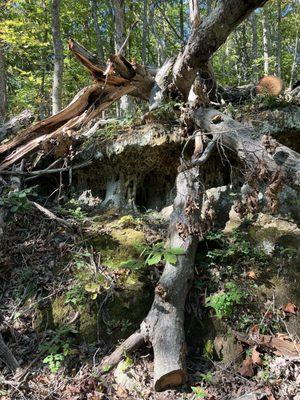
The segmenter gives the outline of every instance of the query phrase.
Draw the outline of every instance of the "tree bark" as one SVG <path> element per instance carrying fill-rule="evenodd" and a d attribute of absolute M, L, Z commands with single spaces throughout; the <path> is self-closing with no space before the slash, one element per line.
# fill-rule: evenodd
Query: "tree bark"
<path fill-rule="evenodd" d="M 146 64 L 147 52 L 147 42 L 148 22 L 148 17 L 147 13 L 148 7 L 148 0 L 143 0 L 143 17 L 142 36 L 142 64 L 144 65 Z"/>
<path fill-rule="evenodd" d="M 252 73 L 252 77 L 253 81 L 257 81 L 258 77 L 258 69 L 256 63 L 256 61 L 258 57 L 258 44 L 257 25 L 257 18 L 255 12 L 253 12 L 251 16 L 252 39 L 252 56 L 253 62 Z"/>
<path fill-rule="evenodd" d="M 267 16 L 265 10 L 263 10 L 262 23 L 263 45 L 264 65 L 264 73 L 265 75 L 269 75 L 269 48 L 268 37 L 268 33 Z"/>
<path fill-rule="evenodd" d="M 179 256 L 175 266 L 167 263 L 155 291 L 155 298 L 151 310 L 141 326 L 141 332 L 146 340 L 151 342 L 154 350 L 154 382 L 155 390 L 160 391 L 183 384 L 186 380 L 185 358 L 186 350 L 184 328 L 184 309 L 186 296 L 193 276 L 194 260 L 200 232 L 200 213 L 202 197 L 199 166 L 188 171 L 179 173 L 176 181 L 177 195 L 174 201 L 174 210 L 171 216 L 169 230 L 169 244 L 171 248 L 179 247 L 185 250 L 185 254 Z"/>
<path fill-rule="evenodd" d="M 22 113 L 15 117 L 10 120 L 0 127 L 0 141 L 7 137 L 8 136 L 13 134 L 28 126 L 33 122 L 34 118 L 34 117 L 33 113 L 29 110 L 24 110 Z"/>
<path fill-rule="evenodd" d="M 184 99 L 187 99 L 191 86 L 195 79 L 198 70 L 203 64 L 207 63 L 213 54 L 226 40 L 228 36 L 233 30 L 238 25 L 258 7 L 263 6 L 267 0 L 252 0 L 248 1 L 232 0 L 219 2 L 218 4 L 207 18 L 203 19 L 198 29 L 193 30 L 188 42 L 182 54 L 178 56 L 173 68 L 173 81 L 175 85 L 182 94 Z"/>
<path fill-rule="evenodd" d="M 60 10 L 61 0 L 52 0 L 52 35 L 53 39 L 54 59 L 53 86 L 52 84 L 52 114 L 55 115 L 61 110 L 62 106 L 62 95 L 63 63 L 63 47 L 61 38 L 60 25 Z"/>
<path fill-rule="evenodd" d="M 293 61 L 291 69 L 291 74 L 289 87 L 291 90 L 294 80 L 294 78 L 298 63 L 298 59 L 299 43 L 300 43 L 299 38 L 299 27 L 297 30 L 297 36 L 295 42 L 295 47 Z"/>
<path fill-rule="evenodd" d="M 123 47 L 126 38 L 125 33 L 125 21 L 124 0 L 114 0 L 112 1 L 114 8 L 114 16 L 115 38 L 115 51 L 117 54 L 124 55 L 125 53 L 125 49 L 121 47 Z M 129 112 L 132 106 L 132 102 L 128 96 L 125 96 L 120 99 L 120 113 L 121 115 Z"/>
<path fill-rule="evenodd" d="M 281 0 L 276 0 L 277 12 L 277 31 L 276 50 L 276 62 L 277 76 L 281 78 L 281 46 L 282 48 L 281 40 L 282 42 L 281 33 L 281 15 L 282 11 L 281 6 Z"/>
<path fill-rule="evenodd" d="M 7 110 L 7 92 L 6 75 L 6 71 L 5 60 L 3 44 L 2 44 L 0 40 L 0 125 L 3 124 L 6 118 Z"/>
<path fill-rule="evenodd" d="M 104 52 L 103 50 L 101 32 L 98 20 L 98 4 L 97 0 L 91 0 L 91 11 L 93 22 L 94 29 L 96 41 L 96 50 L 97 56 L 100 62 L 104 60 Z"/>
<path fill-rule="evenodd" d="M 287 147 L 277 143 L 273 151 L 269 152 L 260 139 L 256 138 L 256 133 L 254 129 L 244 125 L 234 120 L 228 116 L 218 111 L 211 108 L 201 108 L 196 110 L 193 117 L 196 124 L 203 132 L 207 132 L 213 135 L 224 148 L 224 151 L 234 152 L 237 156 L 244 164 L 246 169 L 250 170 L 254 168 L 258 162 L 263 162 L 271 175 L 280 170 L 285 174 L 285 183 L 299 191 L 300 187 L 300 155 L 296 152 Z M 218 123 L 214 122 L 217 117 Z"/>

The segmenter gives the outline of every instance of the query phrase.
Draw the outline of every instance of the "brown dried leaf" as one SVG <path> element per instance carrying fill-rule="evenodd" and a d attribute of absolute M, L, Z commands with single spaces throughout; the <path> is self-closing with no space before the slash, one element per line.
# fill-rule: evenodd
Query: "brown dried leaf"
<path fill-rule="evenodd" d="M 212 118 L 212 122 L 215 124 L 217 124 L 223 121 L 223 119 L 221 115 L 219 114 L 217 115 L 216 115 Z"/>
<path fill-rule="evenodd" d="M 246 275 L 247 275 L 247 277 L 254 279 L 256 279 L 256 273 L 255 272 L 251 270 L 252 271 L 248 271 Z"/>
<path fill-rule="evenodd" d="M 242 376 L 251 378 L 252 377 L 254 376 L 253 363 L 252 358 L 249 356 L 247 356 L 243 362 L 241 367 L 240 367 L 238 371 Z"/>
<path fill-rule="evenodd" d="M 255 364 L 261 366 L 263 365 L 263 362 L 260 356 L 260 354 L 257 350 L 256 348 L 257 347 L 253 348 L 252 354 L 252 358 L 253 364 Z"/>
<path fill-rule="evenodd" d="M 298 307 L 293 303 L 290 302 L 288 303 L 283 307 L 283 311 L 287 313 L 296 315 L 298 310 Z"/>

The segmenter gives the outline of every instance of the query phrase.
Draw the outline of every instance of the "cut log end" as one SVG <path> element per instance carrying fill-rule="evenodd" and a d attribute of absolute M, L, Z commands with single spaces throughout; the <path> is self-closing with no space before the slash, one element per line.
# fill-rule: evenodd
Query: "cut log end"
<path fill-rule="evenodd" d="M 266 76 L 262 78 L 261 78 L 256 87 L 256 93 L 262 95 L 267 95 L 276 97 L 280 95 L 282 93 L 284 86 L 283 81 L 279 78 L 275 76 Z"/>
<path fill-rule="evenodd" d="M 182 385 L 186 382 L 187 378 L 185 371 L 181 369 L 177 370 L 175 370 L 165 374 L 158 378 L 156 378 L 154 385 L 156 391 L 158 392 L 166 390 L 170 388 L 174 388 L 174 387 Z"/>

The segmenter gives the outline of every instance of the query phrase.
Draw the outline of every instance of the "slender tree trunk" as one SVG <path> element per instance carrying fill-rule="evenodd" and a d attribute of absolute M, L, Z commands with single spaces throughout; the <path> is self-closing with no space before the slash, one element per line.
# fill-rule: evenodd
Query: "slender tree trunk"
<path fill-rule="evenodd" d="M 268 35 L 267 19 L 266 15 L 265 10 L 263 10 L 262 24 L 263 32 L 263 44 L 264 64 L 264 73 L 265 75 L 269 75 L 269 54 Z"/>
<path fill-rule="evenodd" d="M 95 33 L 96 43 L 96 49 L 97 55 L 99 60 L 104 61 L 104 53 L 103 49 L 102 42 L 100 27 L 98 21 L 98 14 L 97 16 L 98 7 L 97 0 L 91 0 L 91 11 L 93 22 L 94 29 Z"/>
<path fill-rule="evenodd" d="M 294 56 L 292 65 L 291 70 L 291 74 L 289 88 L 292 88 L 293 83 L 295 74 L 297 68 L 298 62 L 299 42 L 299 27 L 297 30 L 297 34 L 295 44 Z"/>
<path fill-rule="evenodd" d="M 125 19 L 124 4 L 124 0 L 113 0 L 114 14 L 115 39 L 115 52 L 119 54 L 120 50 L 122 55 L 125 55 L 125 49 L 121 49 L 126 39 L 125 34 Z M 127 96 L 123 96 L 120 100 L 119 107 L 117 107 L 117 114 L 121 115 L 129 112 L 132 107 L 132 103 L 131 99 Z"/>
<path fill-rule="evenodd" d="M 124 0 L 114 0 L 112 1 L 114 8 L 114 22 L 115 36 L 114 34 L 115 40 L 115 51 L 117 54 L 120 50 L 125 40 L 125 23 L 124 4 Z M 123 48 L 122 54 L 124 54 L 124 50 Z"/>
<path fill-rule="evenodd" d="M 183 46 L 184 40 L 184 13 L 183 4 L 183 0 L 180 0 L 179 16 L 180 24 L 180 35 L 182 43 L 182 47 Z"/>
<path fill-rule="evenodd" d="M 54 71 L 53 75 L 52 98 L 52 114 L 55 115 L 61 110 L 62 106 L 62 89 L 63 67 L 63 47 L 61 38 L 60 25 L 60 7 L 61 3 L 60 0 L 52 0 L 52 34 L 53 38 L 54 60 Z"/>
<path fill-rule="evenodd" d="M 189 0 L 190 18 L 190 20 L 192 28 L 196 29 L 200 24 L 200 16 L 198 0 Z"/>
<path fill-rule="evenodd" d="M 148 7 L 148 0 L 143 0 L 143 18 L 142 37 L 142 62 L 145 66 L 147 55 L 147 41 L 148 23 L 148 17 L 147 13 Z"/>
<path fill-rule="evenodd" d="M 253 12 L 251 16 L 251 21 L 252 35 L 252 53 L 253 65 L 252 69 L 253 81 L 257 81 L 258 75 L 258 71 L 256 63 L 256 61 L 258 57 L 258 45 L 257 26 L 257 18 L 255 12 Z"/>
<path fill-rule="evenodd" d="M 4 122 L 6 118 L 7 108 L 7 93 L 6 74 L 5 59 L 3 46 L 2 45 L 0 41 L 0 124 L 4 123 Z"/>
<path fill-rule="evenodd" d="M 277 0 L 276 2 L 277 8 L 277 31 L 276 50 L 276 62 L 277 76 L 280 77 L 281 77 L 281 11 L 282 13 L 281 6 L 281 0 Z"/>

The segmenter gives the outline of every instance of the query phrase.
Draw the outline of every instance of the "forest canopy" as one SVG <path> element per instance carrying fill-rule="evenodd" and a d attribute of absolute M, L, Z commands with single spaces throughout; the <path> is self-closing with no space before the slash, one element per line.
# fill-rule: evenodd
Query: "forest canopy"
<path fill-rule="evenodd" d="M 53 52 L 51 24 L 51 2 L 47 0 L 24 0 L 16 1 L 8 0 L 1 4 L 0 29 L 1 51 L 5 56 L 7 67 L 8 106 L 10 115 L 14 115 L 26 108 L 31 109 L 42 118 L 51 114 L 51 93 L 53 70 Z M 299 31 L 299 2 L 295 0 L 271 0 L 262 8 L 257 10 L 234 30 L 226 42 L 216 53 L 211 61 L 219 84 L 232 86 L 257 82 L 258 78 L 264 75 L 276 75 L 282 78 L 288 86 L 299 73 L 299 63 L 293 67 Z M 160 1 L 143 0 L 145 1 L 122 1 L 125 16 L 124 39 L 133 27 L 126 49 L 126 57 L 159 68 L 166 59 L 178 53 L 188 38 L 191 30 L 188 1 L 182 0 Z M 81 66 L 68 50 L 67 42 L 69 38 L 73 38 L 101 57 L 102 61 L 106 61 L 110 55 L 114 53 L 115 45 L 114 37 L 115 32 L 113 2 L 109 1 L 98 2 L 85 0 L 79 1 L 61 1 L 61 38 L 63 43 L 64 71 L 62 82 L 62 100 L 65 107 L 80 88 L 90 83 L 90 79 Z M 201 16 L 208 15 L 215 4 L 213 0 L 199 2 Z"/>

